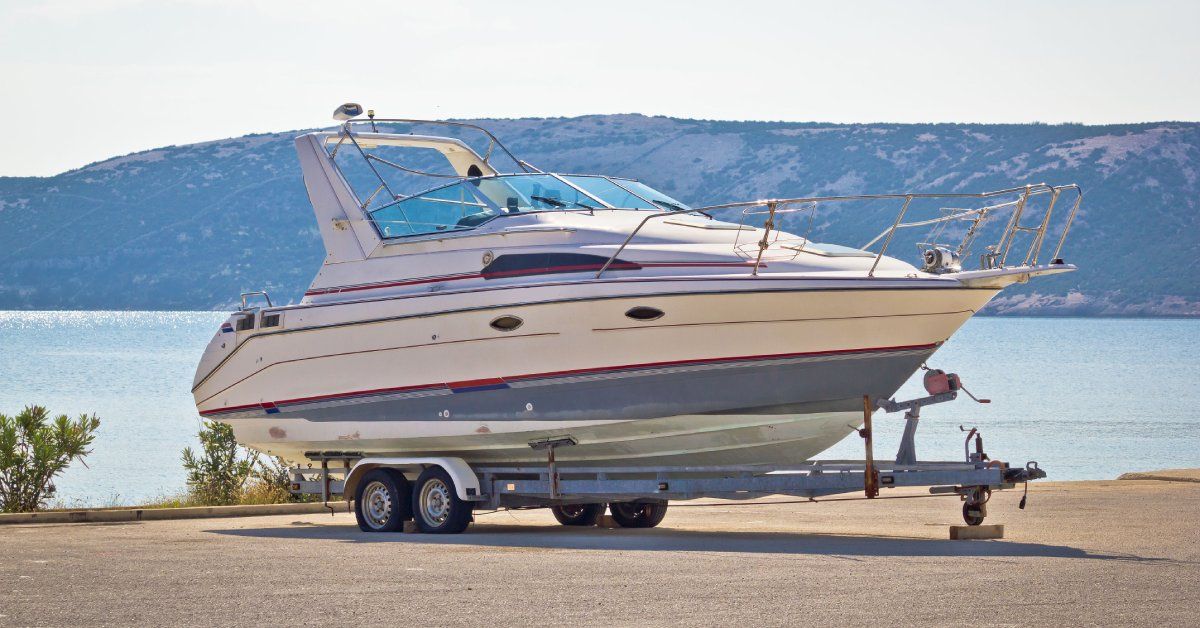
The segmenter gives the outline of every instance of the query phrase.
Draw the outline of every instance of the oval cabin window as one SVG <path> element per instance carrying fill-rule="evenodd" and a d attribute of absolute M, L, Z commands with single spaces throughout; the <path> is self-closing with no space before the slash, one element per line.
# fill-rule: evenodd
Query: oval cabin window
<path fill-rule="evenodd" d="M 510 315 L 506 315 L 497 318 L 490 323 L 491 327 L 496 330 L 505 332 L 514 330 L 521 326 L 523 323 L 522 319 Z"/>
<path fill-rule="evenodd" d="M 664 316 L 664 312 L 656 308 L 644 306 L 639 306 L 628 310 L 625 315 L 632 319 L 642 321 L 650 321 L 658 319 Z"/>

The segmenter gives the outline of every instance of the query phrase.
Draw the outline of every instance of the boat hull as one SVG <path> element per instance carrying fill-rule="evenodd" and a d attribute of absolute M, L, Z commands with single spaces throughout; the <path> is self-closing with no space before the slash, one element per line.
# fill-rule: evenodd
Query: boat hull
<path fill-rule="evenodd" d="M 240 441 L 291 458 L 303 457 L 305 451 L 351 450 L 373 453 L 458 456 L 476 462 L 513 462 L 539 459 L 527 444 L 534 439 L 570 436 L 581 444 L 563 449 L 560 458 L 600 464 L 609 458 L 685 464 L 800 462 L 833 445 L 862 421 L 862 395 L 878 398 L 891 395 L 934 350 L 932 346 L 719 360 L 534 377 L 469 388 L 390 392 L 281 406 L 270 414 L 230 419 Z"/>
<path fill-rule="evenodd" d="M 862 421 L 862 396 L 889 397 L 994 291 L 970 290 L 892 291 L 843 291 L 683 294 L 509 306 L 316 328 L 297 334 L 269 334 L 244 347 L 197 389 L 197 397 L 223 385 L 200 403 L 203 415 L 232 424 L 239 442 L 296 461 L 312 451 L 345 451 L 369 454 L 458 456 L 474 463 L 540 461 L 528 441 L 570 435 L 580 444 L 562 449 L 559 459 L 606 463 L 737 464 L 803 462 L 840 440 Z M 632 321 L 623 315 L 630 307 L 650 305 L 667 312 L 660 321 Z M 486 329 L 499 313 L 519 316 L 524 322 L 516 334 Z M 420 336 L 437 342 L 403 342 Z"/>

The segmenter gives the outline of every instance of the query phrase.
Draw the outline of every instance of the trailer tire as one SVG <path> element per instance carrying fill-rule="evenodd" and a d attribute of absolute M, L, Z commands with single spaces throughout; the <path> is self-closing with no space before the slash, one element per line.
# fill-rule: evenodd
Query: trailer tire
<path fill-rule="evenodd" d="M 615 502 L 608 505 L 614 521 L 622 527 L 631 528 L 652 528 L 658 526 L 666 515 L 668 505 L 666 501 L 659 502 Z"/>
<path fill-rule="evenodd" d="M 402 474 L 392 469 L 384 468 L 377 468 L 368 472 L 358 484 L 355 493 L 355 512 L 357 523 L 363 532 L 393 532 L 402 530 L 404 521 L 411 518 L 409 484 Z"/>
<path fill-rule="evenodd" d="M 986 516 L 986 511 L 983 504 L 974 504 L 967 502 L 963 504 L 963 518 L 965 523 L 969 526 L 977 526 L 982 524 Z"/>
<path fill-rule="evenodd" d="M 422 533 L 445 534 L 454 534 L 463 532 L 471 522 L 473 504 L 458 497 L 455 485 L 449 474 L 441 466 L 431 466 L 421 473 L 412 492 L 412 514 L 417 527 Z"/>
<path fill-rule="evenodd" d="M 584 527 L 596 525 L 603 514 L 605 509 L 605 504 L 601 503 L 591 504 L 571 504 L 556 506 L 551 506 L 551 510 L 556 520 L 562 525 Z"/>

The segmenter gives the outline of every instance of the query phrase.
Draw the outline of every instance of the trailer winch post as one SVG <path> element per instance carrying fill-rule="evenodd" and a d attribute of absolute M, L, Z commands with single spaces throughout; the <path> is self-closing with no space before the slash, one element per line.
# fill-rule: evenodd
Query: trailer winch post
<path fill-rule="evenodd" d="M 859 432 L 865 443 L 864 493 L 867 498 L 876 498 L 879 493 L 878 477 L 873 457 L 872 407 L 869 395 L 863 395 L 864 425 Z"/>

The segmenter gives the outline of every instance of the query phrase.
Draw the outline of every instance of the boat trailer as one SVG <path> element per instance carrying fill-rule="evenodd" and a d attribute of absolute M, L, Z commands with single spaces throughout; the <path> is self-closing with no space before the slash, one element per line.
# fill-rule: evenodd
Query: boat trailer
<path fill-rule="evenodd" d="M 865 445 L 865 460 L 821 460 L 798 465 L 683 466 L 584 466 L 556 461 L 556 450 L 576 444 L 570 435 L 530 442 L 531 449 L 546 452 L 546 464 L 470 465 L 460 458 L 368 455 L 350 451 L 308 451 L 309 465 L 290 469 L 293 494 L 320 495 L 328 506 L 332 496 L 342 494 L 349 506 L 354 499 L 365 502 L 354 507 L 364 530 L 401 528 L 394 523 L 390 528 L 378 528 L 363 524 L 372 506 L 390 505 L 393 500 L 363 492 L 363 481 L 379 470 L 392 474 L 391 491 L 400 490 L 412 500 L 412 512 L 400 511 L 402 518 L 413 517 L 423 532 L 457 532 L 466 527 L 473 510 L 551 507 L 561 522 L 568 525 L 594 524 L 607 503 L 619 525 L 648 528 L 660 522 L 668 501 L 707 498 L 746 500 L 773 494 L 810 498 L 861 492 L 867 500 L 879 497 L 882 490 L 900 487 L 928 487 L 929 494 L 957 494 L 963 504 L 963 519 L 969 526 L 981 525 L 987 515 L 986 505 L 993 491 L 1009 489 L 1047 476 L 1035 461 L 1018 467 L 990 458 L 983 449 L 983 440 L 977 429 L 966 430 L 963 461 L 919 461 L 916 456 L 915 437 L 921 407 L 954 400 L 961 390 L 978 403 L 989 403 L 965 390 L 956 374 L 926 368 L 925 383 L 929 396 L 905 401 L 863 399 L 863 426 L 857 430 Z M 875 460 L 872 419 L 875 409 L 890 413 L 905 411 L 906 426 L 894 461 Z M 435 524 L 458 504 L 461 524 L 444 529 Z M 629 514 L 629 508 L 644 508 L 650 520 Z M 1027 500 L 1022 497 L 1019 507 L 1023 509 Z"/>

